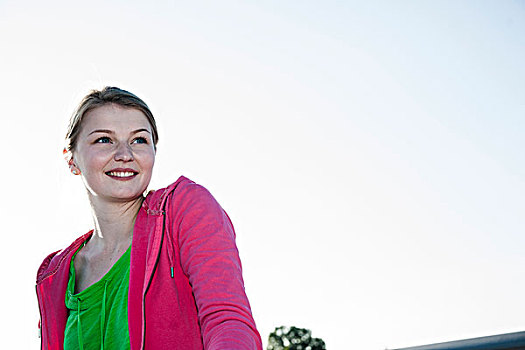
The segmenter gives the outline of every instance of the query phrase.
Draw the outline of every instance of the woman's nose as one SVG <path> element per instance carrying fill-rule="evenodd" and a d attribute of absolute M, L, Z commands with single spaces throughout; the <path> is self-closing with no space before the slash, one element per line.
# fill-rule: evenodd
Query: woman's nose
<path fill-rule="evenodd" d="M 115 161 L 130 161 L 134 160 L 133 154 L 132 150 L 130 146 L 124 143 L 120 143 L 117 147 L 114 157 Z"/>

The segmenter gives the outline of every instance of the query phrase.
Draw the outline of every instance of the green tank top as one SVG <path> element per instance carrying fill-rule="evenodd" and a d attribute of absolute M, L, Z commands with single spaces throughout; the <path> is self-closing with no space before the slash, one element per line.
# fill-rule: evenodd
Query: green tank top
<path fill-rule="evenodd" d="M 65 299 L 65 303 L 69 313 L 66 325 L 64 343 L 64 350 L 89 350 L 100 349 L 113 350 L 130 349 L 128 323 L 127 303 L 128 299 L 130 258 L 131 245 L 128 249 L 100 280 L 79 293 L 75 294 L 75 278 L 74 259 L 80 248 L 75 253 L 71 261 L 69 279 Z"/>

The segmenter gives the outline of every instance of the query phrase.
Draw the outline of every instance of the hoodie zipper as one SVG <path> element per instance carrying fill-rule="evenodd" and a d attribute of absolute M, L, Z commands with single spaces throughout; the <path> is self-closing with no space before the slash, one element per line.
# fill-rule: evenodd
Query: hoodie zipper
<path fill-rule="evenodd" d="M 43 324 L 41 307 L 40 296 L 38 290 L 38 285 L 35 285 L 35 289 L 39 306 L 39 322 L 38 335 L 40 339 L 41 344 L 40 345 L 40 349 L 43 349 L 43 341 L 42 332 Z"/>
<path fill-rule="evenodd" d="M 161 249 L 164 237 L 163 232 L 164 228 L 163 226 L 160 239 L 159 248 L 152 271 L 151 276 L 149 276 L 149 279 L 143 290 L 142 301 L 142 329 L 141 350 L 144 350 L 145 346 L 144 342 L 145 342 L 146 321 L 145 308 L 145 303 L 146 293 L 149 288 L 150 287 L 154 271 L 156 270 L 161 252 Z M 163 220 L 162 221 L 162 225 L 164 225 L 165 215 L 162 211 Z M 158 219 L 156 219 L 155 230 L 157 225 Z"/>

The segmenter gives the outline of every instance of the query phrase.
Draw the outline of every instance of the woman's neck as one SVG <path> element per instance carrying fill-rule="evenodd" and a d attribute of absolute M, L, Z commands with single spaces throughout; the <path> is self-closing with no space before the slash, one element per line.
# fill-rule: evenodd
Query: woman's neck
<path fill-rule="evenodd" d="M 128 247 L 131 241 L 135 219 L 141 206 L 143 201 L 143 196 L 131 202 L 109 202 L 90 197 L 93 218 L 95 227 L 93 236 L 90 240 L 90 244 L 97 247 L 102 250 L 107 251 L 119 250 L 123 247 Z"/>

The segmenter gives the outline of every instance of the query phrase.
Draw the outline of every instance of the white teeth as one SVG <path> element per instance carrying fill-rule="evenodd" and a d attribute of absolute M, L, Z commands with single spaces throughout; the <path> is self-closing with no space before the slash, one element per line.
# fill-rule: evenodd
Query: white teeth
<path fill-rule="evenodd" d="M 108 173 L 110 176 L 123 177 L 129 177 L 135 175 L 135 173 L 131 172 L 110 172 Z"/>

